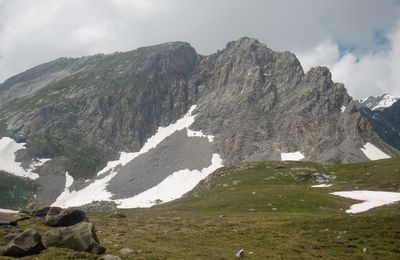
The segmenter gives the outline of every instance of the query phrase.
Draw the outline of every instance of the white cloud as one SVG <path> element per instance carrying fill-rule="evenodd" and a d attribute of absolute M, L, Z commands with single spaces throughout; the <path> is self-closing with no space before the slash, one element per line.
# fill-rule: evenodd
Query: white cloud
<path fill-rule="evenodd" d="M 381 1 L 371 0 L 333 0 L 329 1 L 311 0 L 296 1 L 288 0 L 252 0 L 250 5 L 248 0 L 168 0 L 81 0 L 77 1 L 63 0 L 0 0 L 0 82 L 13 75 L 37 65 L 64 56 L 71 57 L 131 50 L 139 47 L 177 40 L 190 42 L 200 54 L 208 54 L 224 47 L 227 42 L 243 36 L 255 37 L 275 50 L 289 50 L 299 53 L 307 53 L 321 42 L 323 44 L 314 50 L 318 58 L 310 57 L 306 64 L 320 63 L 335 64 L 334 60 L 339 59 L 336 43 L 353 48 L 352 54 L 360 57 L 380 52 L 381 47 L 374 34 L 384 35 L 393 30 L 400 13 L 400 5 L 394 0 Z M 392 47 L 392 55 L 398 55 L 400 51 Z M 357 62 L 351 63 L 349 58 L 347 64 L 356 64 L 361 67 Z"/>
<path fill-rule="evenodd" d="M 398 73 L 400 66 L 400 23 L 396 30 L 388 36 L 388 47 L 379 51 L 366 53 L 359 55 L 352 53 L 347 53 L 342 56 L 340 54 L 338 45 L 334 43 L 321 43 L 314 48 L 307 52 L 297 54 L 297 55 L 306 72 L 313 66 L 326 66 L 331 69 L 332 75 L 334 81 L 344 83 L 350 94 L 356 98 L 362 98 L 371 95 L 379 95 L 384 93 L 388 93 L 394 95 L 400 95 L 400 83 L 398 79 Z"/>

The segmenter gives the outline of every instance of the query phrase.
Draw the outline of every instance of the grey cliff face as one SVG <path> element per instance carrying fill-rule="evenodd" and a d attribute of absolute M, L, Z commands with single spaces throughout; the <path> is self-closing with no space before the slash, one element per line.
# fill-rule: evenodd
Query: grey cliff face
<path fill-rule="evenodd" d="M 280 160 L 280 152 L 302 151 L 308 160 L 330 163 L 362 161 L 367 159 L 359 150 L 367 139 L 373 139 L 384 146 L 374 133 L 367 121 L 358 112 L 353 101 L 342 84 L 332 82 L 329 69 L 321 67 L 313 68 L 306 75 L 294 54 L 274 52 L 254 39 L 244 38 L 228 44 L 226 49 L 201 61 L 194 74 L 204 76 L 202 81 L 196 78 L 196 84 L 203 90 L 198 102 L 199 115 L 194 126 L 216 136 L 215 149 L 222 154 L 227 162 L 235 162 L 245 160 Z"/>
<path fill-rule="evenodd" d="M 254 39 L 242 38 L 227 44 L 225 49 L 209 56 L 201 56 L 187 43 L 175 42 L 142 48 L 129 52 L 78 58 L 63 58 L 39 66 L 11 78 L 0 85 L 0 134 L 10 136 L 27 142 L 27 151 L 20 156 L 28 160 L 35 157 L 47 157 L 56 158 L 43 168 L 42 177 L 56 175 L 62 177 L 67 169 L 76 179 L 89 177 L 104 166 L 106 161 L 115 159 L 120 151 L 138 151 L 159 126 L 167 126 L 186 113 L 191 105 L 197 104 L 197 116 L 192 128 L 215 136 L 212 150 L 219 153 L 226 163 L 248 160 L 280 160 L 280 152 L 303 151 L 306 160 L 330 163 L 363 161 L 368 159 L 359 150 L 369 139 L 392 156 L 399 152 L 380 139 L 367 119 L 361 115 L 342 84 L 332 82 L 331 75 L 327 68 L 315 67 L 305 74 L 295 55 L 288 52 L 276 52 Z M 62 180 L 57 187 L 63 185 Z"/>

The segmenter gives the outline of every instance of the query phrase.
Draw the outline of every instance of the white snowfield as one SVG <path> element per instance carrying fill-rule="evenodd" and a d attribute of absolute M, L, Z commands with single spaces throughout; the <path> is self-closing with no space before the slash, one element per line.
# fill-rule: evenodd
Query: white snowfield
<path fill-rule="evenodd" d="M 398 192 L 371 191 L 367 190 L 358 190 L 354 191 L 348 191 L 336 192 L 330 193 L 334 195 L 357 200 L 363 201 L 365 202 L 355 204 L 350 207 L 350 209 L 346 210 L 346 213 L 358 213 L 366 211 L 373 208 L 385 205 L 394 203 L 400 201 L 400 193 Z"/>
<path fill-rule="evenodd" d="M 390 156 L 382 151 L 371 143 L 367 142 L 364 146 L 364 147 L 359 149 L 371 160 L 376 160 L 392 158 Z"/>
<path fill-rule="evenodd" d="M 4 213 L 9 214 L 18 213 L 18 211 L 8 209 L 4 209 L 0 208 L 0 213 Z"/>
<path fill-rule="evenodd" d="M 346 106 L 341 106 L 341 112 L 344 113 L 346 109 Z"/>
<path fill-rule="evenodd" d="M 333 185 L 331 184 L 319 184 L 317 185 L 313 185 L 310 187 L 315 188 L 321 188 L 330 187 Z"/>
<path fill-rule="evenodd" d="M 305 158 L 303 154 L 299 151 L 295 152 L 289 153 L 281 153 L 281 160 L 284 161 L 297 161 L 301 160 Z"/>
<path fill-rule="evenodd" d="M 69 207 L 85 205 L 94 201 L 114 201 L 124 208 L 147 207 L 157 204 L 158 200 L 162 200 L 164 202 L 173 200 L 179 198 L 184 194 L 194 188 L 197 183 L 206 177 L 212 172 L 222 166 L 222 160 L 218 154 L 213 154 L 210 166 L 199 171 L 197 170 L 191 171 L 187 169 L 173 173 L 156 186 L 133 197 L 121 200 L 111 200 L 113 194 L 106 190 L 106 188 L 111 179 L 118 174 L 117 170 L 140 155 L 145 153 L 154 148 L 166 138 L 175 132 L 181 130 L 186 129 L 189 137 L 195 136 L 208 138 L 209 142 L 213 142 L 213 136 L 208 136 L 199 131 L 192 131 L 188 129 L 193 123 L 196 116 L 191 114 L 197 106 L 192 106 L 184 117 L 166 127 L 159 127 L 156 133 L 146 141 L 140 151 L 132 153 L 121 152 L 119 160 L 108 162 L 106 167 L 97 173 L 97 176 L 104 176 L 78 191 L 69 191 L 73 181 L 67 172 L 66 175 L 66 186 L 64 191 L 51 206 Z"/>
<path fill-rule="evenodd" d="M 17 176 L 29 178 L 33 180 L 40 178 L 38 174 L 33 172 L 34 169 L 42 165 L 51 159 L 39 159 L 32 164 L 27 170 L 22 167 L 20 162 L 15 162 L 16 158 L 15 153 L 20 150 L 25 148 L 25 143 L 16 143 L 12 138 L 6 137 L 0 138 L 0 170 L 2 170 Z"/>
<path fill-rule="evenodd" d="M 162 202 L 168 202 L 181 197 L 183 195 L 194 188 L 198 183 L 214 171 L 223 166 L 221 157 L 218 154 L 214 153 L 212 157 L 212 161 L 211 165 L 201 170 L 192 170 L 186 169 L 175 172 L 169 176 L 156 186 L 131 198 L 115 201 L 119 204 L 118 208 L 135 208 L 139 207 L 141 208 L 153 206 L 159 200 Z"/>

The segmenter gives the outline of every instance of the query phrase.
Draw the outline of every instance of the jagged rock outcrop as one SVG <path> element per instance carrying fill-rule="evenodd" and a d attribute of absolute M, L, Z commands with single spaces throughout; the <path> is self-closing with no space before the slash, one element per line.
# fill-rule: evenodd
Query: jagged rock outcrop
<path fill-rule="evenodd" d="M 200 84 L 204 90 L 198 102 L 199 115 L 194 126 L 216 136 L 216 150 L 222 154 L 227 162 L 235 162 L 243 160 L 280 160 L 280 152 L 302 151 L 308 160 L 333 163 L 360 161 L 367 159 L 359 150 L 366 138 L 376 138 L 367 121 L 357 111 L 343 84 L 333 83 L 328 68 L 315 67 L 305 75 L 295 55 L 287 52 L 274 52 L 254 39 L 244 38 L 228 44 L 226 49 L 201 61 L 195 75 L 207 75 Z"/>

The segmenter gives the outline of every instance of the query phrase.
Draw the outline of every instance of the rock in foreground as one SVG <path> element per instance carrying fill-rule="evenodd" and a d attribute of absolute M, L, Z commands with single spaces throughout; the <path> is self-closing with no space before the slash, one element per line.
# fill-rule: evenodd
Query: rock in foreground
<path fill-rule="evenodd" d="M 46 247 L 56 247 L 67 248 L 72 249 L 76 251 L 93 253 L 97 254 L 101 254 L 105 252 L 105 248 L 101 246 L 95 231 L 94 224 L 87 222 L 83 222 L 64 228 L 58 228 L 47 231 L 44 235 L 43 240 Z"/>
<path fill-rule="evenodd" d="M 52 207 L 48 212 L 44 220 L 44 224 L 48 226 L 55 227 L 64 227 L 71 226 L 84 221 L 88 221 L 88 219 L 83 211 L 79 209 L 73 208 L 62 209 L 58 207 Z"/>
<path fill-rule="evenodd" d="M 25 231 L 18 235 L 9 243 L 5 246 L 0 249 L 0 256 L 21 257 L 40 253 L 41 251 L 45 249 L 42 243 L 41 236 L 35 230 L 31 229 L 26 229 Z"/>

